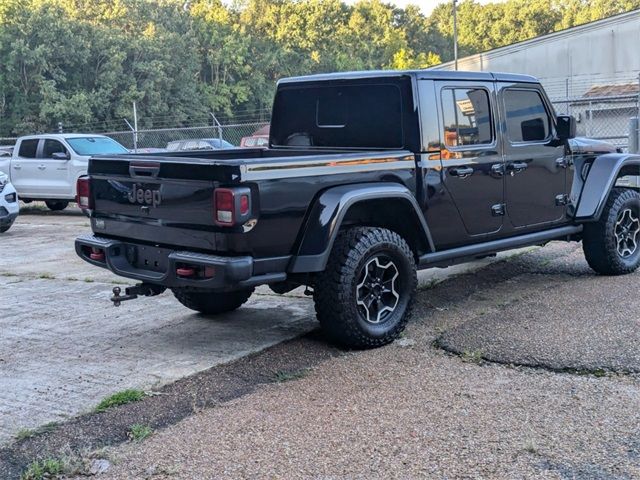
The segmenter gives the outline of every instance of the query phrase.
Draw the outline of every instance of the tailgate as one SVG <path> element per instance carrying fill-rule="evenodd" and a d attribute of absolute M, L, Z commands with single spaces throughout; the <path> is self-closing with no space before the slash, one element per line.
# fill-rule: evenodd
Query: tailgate
<path fill-rule="evenodd" d="M 91 158 L 89 169 L 91 180 L 91 192 L 94 202 L 94 217 L 169 227 L 214 230 L 212 201 L 214 188 L 222 184 L 227 185 L 239 182 L 239 166 L 232 162 L 219 162 L 204 160 L 177 158 L 151 158 L 127 157 L 121 158 Z M 102 233 L 118 234 L 107 230 Z"/>

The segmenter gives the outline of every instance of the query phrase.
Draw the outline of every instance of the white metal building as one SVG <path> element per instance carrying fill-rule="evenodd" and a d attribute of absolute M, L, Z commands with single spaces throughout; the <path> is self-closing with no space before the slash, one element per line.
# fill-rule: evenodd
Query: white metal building
<path fill-rule="evenodd" d="M 622 145 L 626 143 L 629 116 L 638 115 L 638 97 L 640 93 L 640 9 L 622 14 L 460 59 L 457 66 L 460 70 L 505 72 L 530 74 L 540 79 L 559 112 L 573 114 L 578 118 L 578 134 L 608 139 Z M 449 62 L 433 68 L 438 69 L 454 69 L 454 62 Z"/>

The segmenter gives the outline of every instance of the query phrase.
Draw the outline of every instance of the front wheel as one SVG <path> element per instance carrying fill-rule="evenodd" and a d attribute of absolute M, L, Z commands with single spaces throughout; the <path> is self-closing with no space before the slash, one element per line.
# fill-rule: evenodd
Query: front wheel
<path fill-rule="evenodd" d="M 600 218 L 597 222 L 585 224 L 583 235 L 583 250 L 587 261 L 591 268 L 598 273 L 605 275 L 617 275 L 630 273 L 636 270 L 640 264 L 640 193 L 632 189 L 614 188 L 611 192 Z"/>
<path fill-rule="evenodd" d="M 61 211 L 68 207 L 69 201 L 61 200 L 46 200 L 45 203 L 48 208 L 53 211 Z"/>
<path fill-rule="evenodd" d="M 350 348 L 374 348 L 390 343 L 401 334 L 410 318 L 417 282 L 415 259 L 411 249 L 401 236 L 387 229 L 374 227 L 355 227 L 341 232 L 335 242 L 326 269 L 319 274 L 314 285 L 314 299 L 317 316 L 325 333 L 334 342 Z"/>
<path fill-rule="evenodd" d="M 210 290 L 186 287 L 187 288 L 173 288 L 172 291 L 177 300 L 185 306 L 191 309 L 207 315 L 219 314 L 232 311 L 238 308 L 247 301 L 253 292 L 253 288 L 229 292 L 211 292 Z"/>

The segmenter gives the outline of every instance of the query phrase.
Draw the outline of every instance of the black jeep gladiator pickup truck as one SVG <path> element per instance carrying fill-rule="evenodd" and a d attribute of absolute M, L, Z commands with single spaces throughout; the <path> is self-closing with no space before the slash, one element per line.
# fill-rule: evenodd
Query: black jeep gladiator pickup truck
<path fill-rule="evenodd" d="M 248 299 L 257 285 L 265 284 L 280 294 L 304 284 L 313 295 L 318 318 L 329 339 L 346 346 L 359 348 L 381 346 L 397 338 L 410 318 L 416 287 L 416 269 L 445 266 L 528 245 L 541 245 L 553 240 L 582 241 L 588 263 L 598 274 L 621 274 L 635 271 L 640 261 L 640 195 L 636 190 L 615 185 L 620 177 L 640 174 L 640 156 L 616 153 L 574 141 L 575 119 L 556 115 L 541 85 L 533 77 L 509 74 L 432 71 L 389 71 L 328 74 L 284 79 L 277 84 L 268 149 L 238 149 L 95 157 L 90 160 L 88 175 L 78 181 L 78 202 L 90 215 L 93 234 L 76 239 L 76 251 L 85 261 L 142 282 L 122 292 L 114 288 L 114 304 L 142 295 L 160 294 L 168 287 L 184 306 L 209 315 L 235 310 Z"/>

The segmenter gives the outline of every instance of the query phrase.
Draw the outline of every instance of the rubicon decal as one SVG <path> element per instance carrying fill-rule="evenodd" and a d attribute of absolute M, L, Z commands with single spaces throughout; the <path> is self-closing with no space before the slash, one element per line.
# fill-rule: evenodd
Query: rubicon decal
<path fill-rule="evenodd" d="M 161 197 L 160 190 L 145 189 L 137 184 L 133 184 L 131 191 L 128 193 L 127 197 L 130 203 L 134 204 L 149 205 L 155 207 L 159 206 L 161 203 Z"/>

